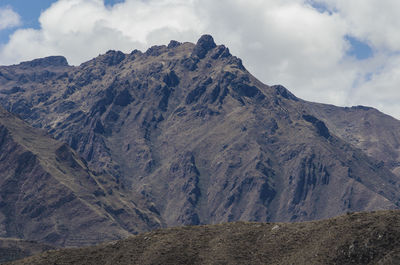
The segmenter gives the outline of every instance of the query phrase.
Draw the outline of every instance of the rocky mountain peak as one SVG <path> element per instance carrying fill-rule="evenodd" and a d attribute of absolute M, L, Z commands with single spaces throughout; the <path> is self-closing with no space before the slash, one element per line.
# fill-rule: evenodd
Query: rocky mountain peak
<path fill-rule="evenodd" d="M 210 35 L 204 35 L 200 37 L 200 38 L 197 42 L 193 50 L 192 55 L 194 55 L 201 59 L 203 59 L 209 51 L 215 48 L 217 46 L 216 45 L 212 36 Z"/>
<path fill-rule="evenodd" d="M 298 101 L 299 99 L 286 88 L 284 86 L 280 85 L 274 85 L 270 87 L 274 89 L 275 89 L 278 94 L 287 99 L 292 99 L 290 100 Z"/>
<path fill-rule="evenodd" d="M 42 58 L 36 59 L 35 59 L 31 61 L 22 62 L 20 65 L 22 67 L 27 67 L 25 68 L 34 67 L 32 68 L 40 67 L 44 68 L 45 67 L 64 67 L 69 66 L 69 65 L 66 58 L 63 56 L 50 56 Z"/>
<path fill-rule="evenodd" d="M 170 48 L 174 48 L 179 46 L 182 44 L 180 42 L 173 40 L 171 40 L 167 47 Z"/>
<path fill-rule="evenodd" d="M 126 56 L 123 52 L 119 51 L 110 50 L 108 51 L 107 51 L 103 59 L 103 62 L 109 66 L 117 65 L 118 64 L 124 60 Z"/>

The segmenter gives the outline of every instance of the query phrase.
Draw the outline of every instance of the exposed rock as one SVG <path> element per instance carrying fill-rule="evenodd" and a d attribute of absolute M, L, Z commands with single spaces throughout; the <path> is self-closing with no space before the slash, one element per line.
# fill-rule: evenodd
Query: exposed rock
<path fill-rule="evenodd" d="M 194 90 L 190 91 L 185 100 L 186 104 L 190 104 L 194 102 L 197 102 L 202 95 L 206 92 L 207 86 L 211 84 L 212 82 L 212 78 L 210 77 L 203 82 L 198 85 Z"/>
<path fill-rule="evenodd" d="M 163 111 L 167 111 L 168 106 L 169 98 L 172 92 L 171 88 L 166 86 L 163 86 L 160 92 L 162 96 L 160 101 L 158 105 L 159 109 Z"/>
<path fill-rule="evenodd" d="M 219 45 L 216 50 L 211 56 L 212 59 L 224 58 L 232 56 L 231 55 L 229 49 L 223 45 Z"/>
<path fill-rule="evenodd" d="M 145 53 L 146 55 L 151 56 L 158 56 L 160 55 L 165 51 L 166 47 L 167 46 L 163 45 L 158 46 L 157 45 L 150 47 Z"/>
<path fill-rule="evenodd" d="M 20 92 L 25 92 L 25 90 L 20 87 L 16 86 L 8 90 L 4 90 L 0 92 L 0 93 L 8 95 L 14 94 Z"/>
<path fill-rule="evenodd" d="M 63 66 L 68 66 L 68 63 L 65 57 L 61 56 L 50 56 L 48 57 L 43 58 L 32 60 L 33 61 L 22 62 L 20 65 L 20 67 L 24 68 L 37 67 L 56 67 L 60 66 L 65 67 Z"/>
<path fill-rule="evenodd" d="M 284 87 L 281 85 L 275 85 L 270 87 L 276 89 L 277 93 L 283 97 L 284 98 L 296 101 L 300 100 L 290 92 Z"/>
<path fill-rule="evenodd" d="M 181 59 L 181 63 L 187 70 L 191 71 L 195 71 L 197 68 L 197 64 L 199 63 L 199 59 L 197 58 L 190 57 L 188 58 Z"/>
<path fill-rule="evenodd" d="M 179 85 L 179 78 L 173 70 L 164 76 L 163 80 L 165 84 L 169 87 L 177 87 L 175 86 Z"/>
<path fill-rule="evenodd" d="M 321 121 L 314 117 L 315 116 L 309 115 L 303 115 L 304 120 L 313 124 L 317 130 L 317 133 L 321 136 L 327 138 L 331 137 L 329 131 L 324 122 Z"/>
<path fill-rule="evenodd" d="M 212 36 L 208 35 L 203 35 L 198 41 L 195 46 L 192 53 L 192 56 L 196 56 L 200 59 L 203 59 L 209 51 L 215 48 L 217 46 L 216 45 Z"/>
<path fill-rule="evenodd" d="M 115 97 L 114 104 L 124 107 L 128 105 L 134 101 L 134 99 L 127 89 L 124 89 Z"/>
<path fill-rule="evenodd" d="M 117 65 L 122 62 L 125 58 L 126 56 L 123 52 L 119 51 L 117 51 L 109 50 L 106 54 L 103 59 L 103 62 L 109 66 L 112 66 Z"/>
<path fill-rule="evenodd" d="M 170 49 L 173 48 L 175 48 L 181 45 L 181 43 L 177 41 L 173 40 L 171 40 L 167 47 Z"/>

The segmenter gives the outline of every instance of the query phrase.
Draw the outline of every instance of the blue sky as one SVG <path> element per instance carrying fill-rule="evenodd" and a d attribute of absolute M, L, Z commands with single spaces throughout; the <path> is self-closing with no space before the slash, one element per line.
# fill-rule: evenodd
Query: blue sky
<path fill-rule="evenodd" d="M 347 55 L 352 56 L 359 60 L 362 60 L 367 59 L 373 56 L 373 51 L 371 47 L 366 43 L 361 41 L 358 39 L 350 35 L 345 37 L 348 42 L 349 42 L 350 46 L 350 47 L 347 52 Z"/>
<path fill-rule="evenodd" d="M 362 60 L 367 59 L 373 56 L 373 51 L 371 47 L 365 42 L 353 36 L 349 35 L 347 35 L 346 37 L 345 35 L 345 40 L 349 42 L 350 47 L 348 49 L 346 53 L 346 55 L 356 58 L 358 60 Z M 309 0 L 310 5 L 319 12 L 322 13 L 328 12 L 331 15 L 334 11 L 329 9 L 328 5 L 324 4 L 323 2 L 319 2 L 311 0 L 310 2 Z"/>
<path fill-rule="evenodd" d="M 0 0 L 0 7 L 10 6 L 17 13 L 21 16 L 22 27 L 27 27 L 38 28 L 39 24 L 38 20 L 40 13 L 49 7 L 53 1 L 47 0 L 34 1 L 24 0 Z M 7 42 L 10 34 L 12 34 L 15 30 L 15 28 L 11 28 L 0 31 L 0 43 Z"/>
<path fill-rule="evenodd" d="M 40 13 L 50 7 L 51 3 L 56 2 L 53 0 L 41 0 L 37 1 L 21 0 L 0 0 L 0 6 L 11 6 L 13 10 L 21 16 L 23 25 L 25 27 L 31 27 L 38 28 L 39 25 L 38 20 Z M 1 40 L 4 40 L 3 35 Z"/>
<path fill-rule="evenodd" d="M 222 0 L 105 0 L 0 0 L 0 66 L 51 55 L 64 55 L 71 65 L 77 65 L 111 49 L 120 50 L 127 53 L 135 49 L 144 50 L 153 45 L 165 44 L 172 40 L 196 42 L 199 36 L 205 33 L 212 34 L 217 43 L 227 45 L 233 54 L 241 58 L 249 71 L 266 84 L 282 84 L 298 96 L 307 100 L 334 104 L 342 106 L 357 105 L 369 105 L 400 118 L 400 91 L 400 36 L 397 31 L 400 26 L 400 0 L 354 0 L 350 1 L 336 0 L 266 0 L 262 1 Z"/>

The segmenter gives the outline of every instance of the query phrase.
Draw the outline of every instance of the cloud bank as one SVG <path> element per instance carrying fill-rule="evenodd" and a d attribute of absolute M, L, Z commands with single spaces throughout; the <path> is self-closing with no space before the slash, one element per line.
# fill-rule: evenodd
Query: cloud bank
<path fill-rule="evenodd" d="M 217 42 L 228 46 L 232 53 L 242 58 L 245 65 L 254 75 L 267 84 L 283 84 L 298 96 L 307 100 L 343 105 L 371 105 L 400 119 L 400 93 L 398 89 L 400 82 L 400 35 L 396 34 L 400 25 L 400 19 L 396 11 L 400 9 L 400 2 L 396 0 L 379 1 L 375 0 L 236 0 L 129 0 L 113 5 L 107 5 L 101 0 L 58 0 L 40 15 L 40 29 L 21 28 L 14 32 L 7 43 L 0 48 L 0 64 L 12 64 L 21 61 L 49 55 L 65 55 L 71 64 L 77 65 L 111 49 L 129 52 L 135 49 L 145 50 L 154 44 L 167 44 L 171 39 L 195 42 L 201 34 L 207 33 L 212 34 Z M 353 48 L 349 36 L 369 45 L 373 55 L 361 61 L 348 52 Z"/>
<path fill-rule="evenodd" d="M 8 28 L 12 28 L 20 25 L 21 23 L 20 16 L 15 12 L 14 12 L 12 8 L 7 6 L 8 7 L 0 7 L 0 30 L 3 30 Z"/>

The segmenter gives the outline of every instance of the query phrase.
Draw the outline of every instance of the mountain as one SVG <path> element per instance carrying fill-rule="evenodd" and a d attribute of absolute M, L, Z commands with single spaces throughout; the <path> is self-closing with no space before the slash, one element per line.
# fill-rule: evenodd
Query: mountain
<path fill-rule="evenodd" d="M 121 187 L 114 178 L 108 175 L 96 175 L 88 169 L 86 162 L 65 144 L 59 142 L 50 137 L 46 132 L 34 128 L 0 107 L 0 237 L 33 240 L 59 246 L 85 245 L 122 238 L 139 231 L 149 230 L 161 226 L 149 211 L 141 210 L 140 206 L 124 198 Z"/>
<path fill-rule="evenodd" d="M 350 211 L 361 211 L 399 208 L 400 191 L 399 180 L 395 166 L 397 155 L 375 154 L 372 144 L 380 139 L 366 136 L 357 118 L 362 109 L 354 109 L 354 116 L 339 114 L 350 110 L 335 107 L 337 114 L 329 114 L 329 106 L 315 104 L 299 99 L 282 86 L 269 86 L 260 82 L 245 69 L 240 59 L 230 54 L 229 49 L 222 45 L 217 46 L 211 36 L 203 35 L 196 44 L 171 41 L 167 46 L 153 46 L 144 53 L 134 49 L 129 55 L 118 51 L 110 51 L 78 66 L 69 66 L 64 57 L 55 56 L 0 68 L 0 104 L 9 111 L 17 114 L 34 127 L 42 128 L 58 141 L 65 142 L 85 160 L 93 176 L 104 175 L 113 180 L 121 190 L 116 191 L 111 184 L 111 190 L 126 200 L 141 205 L 141 211 L 155 218 L 150 226 L 146 220 L 131 231 L 146 231 L 149 227 L 206 224 L 236 221 L 305 221 L 331 217 Z M 396 150 L 394 138 L 399 131 L 398 121 L 391 120 L 395 133 L 393 138 L 382 140 Z M 352 131 L 347 130 L 347 124 L 355 124 Z M 377 132 L 376 137 L 385 137 L 385 133 Z"/>
<path fill-rule="evenodd" d="M 231 223 L 227 224 L 165 229 L 143 234 L 126 239 L 93 247 L 52 251 L 19 261 L 11 264 L 39 264 L 43 265 L 52 264 L 139 264 L 143 265 L 148 264 L 298 264 L 400 264 L 400 213 L 396 210 L 370 213 L 354 213 L 327 220 L 301 223 Z"/>

